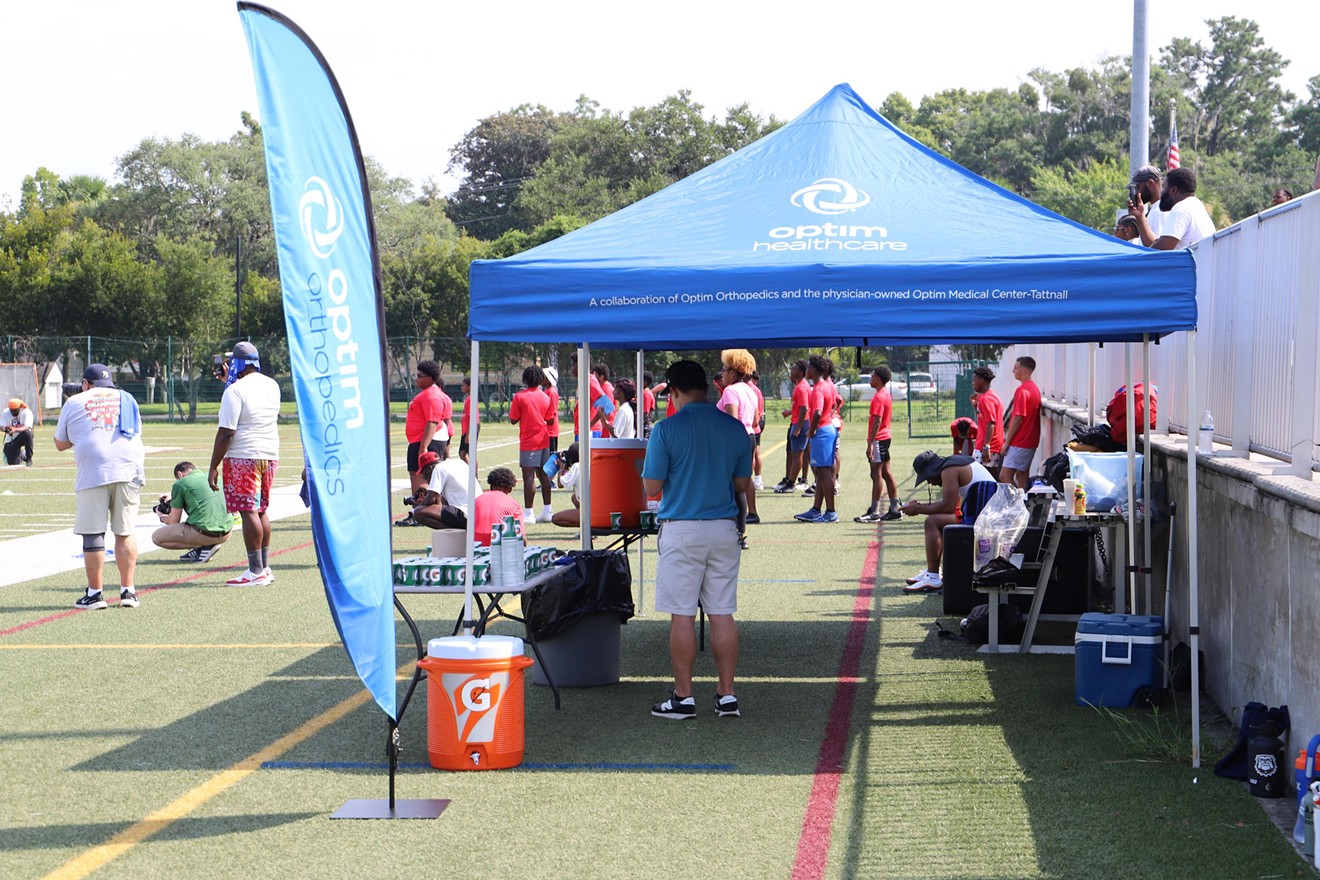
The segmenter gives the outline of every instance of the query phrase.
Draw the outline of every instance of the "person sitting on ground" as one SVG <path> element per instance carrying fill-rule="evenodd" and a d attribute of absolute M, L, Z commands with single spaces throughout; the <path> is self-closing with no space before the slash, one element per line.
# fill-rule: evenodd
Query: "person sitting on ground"
<path fill-rule="evenodd" d="M 560 485 L 571 490 L 572 509 L 559 511 L 553 515 L 552 521 L 556 526 L 577 528 L 581 525 L 580 508 L 580 500 L 577 490 L 580 477 L 580 456 L 578 443 L 573 442 L 559 458 L 560 471 L 559 476 Z"/>
<path fill-rule="evenodd" d="M 229 538 L 234 523 L 226 508 L 223 493 L 212 490 L 208 484 L 206 474 L 197 469 L 191 461 L 181 461 L 174 467 L 175 482 L 169 495 L 160 495 L 158 504 L 153 508 L 164 525 L 153 533 L 152 540 L 155 545 L 164 549 L 189 551 L 178 557 L 182 561 L 202 563 L 207 562 Z M 182 521 L 185 513 L 188 520 Z"/>
<path fill-rule="evenodd" d="M 893 376 L 888 366 L 881 365 L 873 369 L 870 383 L 875 392 L 871 402 L 867 436 L 866 454 L 870 469 L 872 484 L 871 502 L 867 511 L 853 520 L 857 522 L 868 523 L 901 519 L 896 482 L 893 476 L 890 457 L 892 409 L 892 397 L 887 387 Z M 882 495 L 882 489 L 887 491 L 890 499 L 887 512 L 880 514 L 879 507 Z"/>
<path fill-rule="evenodd" d="M 468 492 L 468 452 L 461 448 L 458 457 L 441 460 L 437 454 L 428 450 L 419 455 L 419 470 L 428 482 L 423 494 L 412 515 L 421 524 L 433 529 L 466 529 L 470 506 Z M 476 486 L 476 495 L 481 496 L 481 487 Z"/>
<path fill-rule="evenodd" d="M 724 388 L 717 404 L 717 408 L 736 419 L 742 424 L 748 436 L 750 454 L 755 455 L 755 429 L 758 417 L 758 405 L 756 393 L 749 381 L 756 368 L 755 359 L 746 349 L 729 349 L 721 352 L 723 384 Z M 746 524 L 758 524 L 760 520 L 757 511 L 755 485 L 750 485 L 746 495 L 747 513 Z"/>
<path fill-rule="evenodd" d="M 917 487 L 924 481 L 941 489 L 940 498 L 926 504 L 912 499 L 902 508 L 904 516 L 926 515 L 924 534 L 926 567 L 908 580 L 904 590 L 910 593 L 940 591 L 943 585 L 939 570 L 942 557 L 944 526 L 955 524 L 974 525 L 976 518 L 998 489 L 999 484 L 984 466 L 965 455 L 940 456 L 929 449 L 919 454 L 913 461 Z"/>
<path fill-rule="evenodd" d="M 494 469 L 488 474 L 487 481 L 490 490 L 479 495 L 472 501 L 472 513 L 474 521 L 474 539 L 476 543 L 488 547 L 491 543 L 493 527 L 504 522 L 505 518 L 511 516 L 515 518 L 519 534 L 523 534 L 523 511 L 518 502 L 511 494 L 517 483 L 517 478 L 509 468 L 499 467 Z"/>
<path fill-rule="evenodd" d="M 636 412 L 636 387 L 634 381 L 623 377 L 614 388 L 614 396 L 617 406 L 615 418 L 611 426 L 613 436 L 620 439 L 635 439 L 637 419 Z"/>
<path fill-rule="evenodd" d="M 34 436 L 33 429 L 34 419 L 31 409 L 20 399 L 11 397 L 8 401 L 8 408 L 0 417 L 0 425 L 4 433 L 4 459 L 7 465 L 17 465 L 21 461 L 27 466 L 31 466 L 34 446 Z"/>

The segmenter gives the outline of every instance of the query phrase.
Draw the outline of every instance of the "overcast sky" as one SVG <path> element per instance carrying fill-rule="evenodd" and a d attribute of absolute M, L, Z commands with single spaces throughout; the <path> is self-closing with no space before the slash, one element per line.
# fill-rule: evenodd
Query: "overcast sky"
<path fill-rule="evenodd" d="M 1093 67 L 1101 57 L 1131 52 L 1132 1 L 1043 5 L 976 2 L 912 3 L 857 2 L 799 3 L 672 0 L 650 6 L 580 0 L 558 3 L 391 0 L 274 0 L 272 5 L 298 23 L 316 42 L 336 73 L 353 115 L 363 149 L 394 175 L 455 186 L 447 171 L 450 148 L 482 117 L 529 102 L 566 112 L 582 93 L 612 110 L 627 110 L 688 88 L 710 117 L 745 100 L 757 114 L 791 119 L 839 82 L 848 82 L 873 107 L 897 90 L 913 101 L 946 88 L 1015 88 L 1033 68 Z M 208 140 L 223 140 L 239 128 L 241 111 L 257 111 L 250 61 L 235 3 L 216 0 L 0 0 L 0 56 L 5 86 L 0 92 L 0 209 L 14 207 L 23 177 L 43 165 L 60 175 L 91 174 L 114 180 L 115 160 L 145 137 L 177 138 L 188 131 Z M 1266 44 L 1293 62 L 1285 71 L 1284 85 L 1304 98 L 1307 78 L 1320 72 L 1314 47 L 1320 30 L 1320 3 L 1149 0 L 1151 54 L 1178 36 L 1206 41 L 1205 19 L 1233 15 L 1257 20 Z"/>

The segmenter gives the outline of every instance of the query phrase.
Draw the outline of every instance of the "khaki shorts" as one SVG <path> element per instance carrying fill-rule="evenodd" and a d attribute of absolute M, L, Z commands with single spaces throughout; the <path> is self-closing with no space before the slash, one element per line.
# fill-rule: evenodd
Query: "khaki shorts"
<path fill-rule="evenodd" d="M 111 532 L 118 536 L 128 536 L 134 533 L 136 518 L 139 512 L 139 488 L 127 482 L 120 482 L 78 491 L 76 495 L 76 507 L 74 533 L 81 535 L 105 534 L 108 518 Z"/>
<path fill-rule="evenodd" d="M 187 523 L 165 525 L 153 532 L 152 541 L 160 548 L 185 550 L 222 544 L 228 540 L 230 533 L 218 535 L 209 535 Z"/>
<path fill-rule="evenodd" d="M 655 592 L 656 612 L 690 616 L 697 615 L 698 601 L 708 615 L 734 614 L 737 609 L 737 586 L 741 556 L 736 524 L 733 520 L 676 520 L 663 523 L 657 540 L 658 556 Z"/>

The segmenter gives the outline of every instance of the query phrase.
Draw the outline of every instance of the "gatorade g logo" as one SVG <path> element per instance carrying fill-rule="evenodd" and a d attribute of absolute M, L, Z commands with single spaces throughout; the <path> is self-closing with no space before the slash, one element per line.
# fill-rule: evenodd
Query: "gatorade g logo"
<path fill-rule="evenodd" d="M 869 204 L 870 198 L 868 194 L 857 189 L 849 182 L 835 178 L 823 178 L 806 187 L 800 189 L 791 196 L 791 203 L 814 213 L 825 215 L 838 215 L 859 209 Z"/>
<path fill-rule="evenodd" d="M 326 259 L 333 253 L 337 241 L 344 229 L 344 212 L 339 199 L 331 192 L 327 183 L 319 177 L 312 176 L 305 182 L 305 191 L 299 203 L 299 219 L 303 235 L 317 258 Z"/>
<path fill-rule="evenodd" d="M 1256 773 L 1259 777 L 1266 778 L 1274 776 L 1277 770 L 1277 764 L 1274 756 L 1270 754 L 1258 754 L 1255 759 L 1255 769 Z"/>
<path fill-rule="evenodd" d="M 441 677 L 442 686 L 454 709 L 458 739 L 463 742 L 490 742 L 494 739 L 495 725 L 500 703 L 509 683 L 509 672 L 498 672 L 485 676 L 456 673 L 444 673 Z"/>

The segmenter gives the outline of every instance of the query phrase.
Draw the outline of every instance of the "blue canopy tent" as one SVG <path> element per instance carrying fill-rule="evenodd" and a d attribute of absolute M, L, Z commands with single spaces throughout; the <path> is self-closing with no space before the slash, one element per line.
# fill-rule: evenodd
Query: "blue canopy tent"
<path fill-rule="evenodd" d="M 471 264 L 469 330 L 474 375 L 480 341 L 580 342 L 579 397 L 586 397 L 585 353 L 590 346 L 618 349 L 713 349 L 735 344 L 762 347 L 840 346 L 933 343 L 1136 342 L 1196 328 L 1196 271 L 1192 253 L 1145 250 L 1086 228 L 998 187 L 915 141 L 873 110 L 845 83 L 777 131 L 657 193 L 556 240 L 506 259 Z M 1196 656 L 1195 573 L 1192 569 L 1192 656 Z M 1195 458 L 1191 455 L 1190 515 L 1195 516 Z M 583 491 L 583 522 L 590 521 L 589 492 Z"/>

